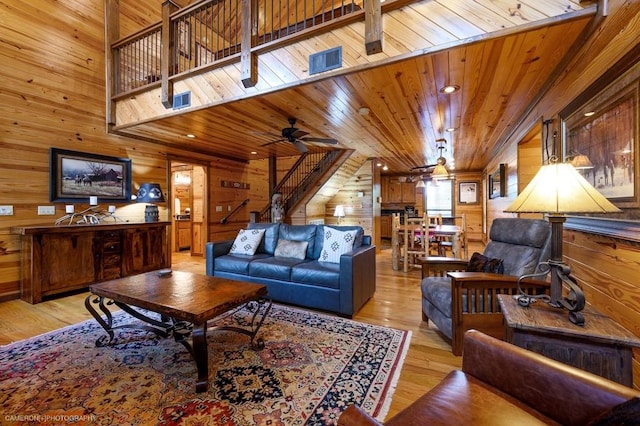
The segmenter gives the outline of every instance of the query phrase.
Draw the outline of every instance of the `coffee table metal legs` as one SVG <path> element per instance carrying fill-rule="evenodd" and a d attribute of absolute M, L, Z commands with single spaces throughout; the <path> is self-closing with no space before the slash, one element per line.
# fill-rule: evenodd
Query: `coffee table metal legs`
<path fill-rule="evenodd" d="M 114 340 L 114 330 L 122 328 L 132 328 L 145 330 L 165 338 L 173 335 L 174 339 L 185 346 L 195 361 L 198 375 L 196 386 L 196 392 L 205 392 L 208 388 L 208 350 L 206 334 L 207 330 L 214 331 L 223 330 L 232 331 L 244 334 L 250 337 L 251 347 L 255 350 L 260 350 L 264 348 L 264 340 L 256 337 L 264 321 L 271 309 L 272 303 L 269 298 L 262 298 L 248 302 L 237 309 L 245 308 L 252 313 L 251 322 L 248 328 L 244 328 L 237 326 L 217 326 L 207 327 L 207 322 L 200 324 L 191 324 L 184 321 L 176 321 L 161 314 L 161 322 L 146 315 L 125 304 L 91 294 L 85 300 L 85 307 L 108 334 L 97 339 L 95 344 L 100 348 L 109 344 Z M 115 304 L 130 315 L 146 323 L 147 324 L 125 324 L 114 326 L 113 317 L 107 306 Z M 94 305 L 98 306 L 100 311 L 104 314 L 105 318 L 95 309 Z"/>

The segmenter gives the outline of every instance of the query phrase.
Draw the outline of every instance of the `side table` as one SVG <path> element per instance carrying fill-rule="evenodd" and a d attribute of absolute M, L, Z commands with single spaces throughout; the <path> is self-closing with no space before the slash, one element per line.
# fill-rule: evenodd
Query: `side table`
<path fill-rule="evenodd" d="M 505 341 L 564 363 L 590 372 L 630 387 L 634 386 L 632 366 L 633 347 L 640 347 L 640 339 L 610 318 L 589 305 L 583 311 L 585 322 L 584 326 L 578 326 L 570 322 L 567 316 L 568 311 L 564 309 L 554 308 L 545 303 L 539 301 L 528 307 L 521 307 L 511 295 L 497 295 L 504 317 Z"/>

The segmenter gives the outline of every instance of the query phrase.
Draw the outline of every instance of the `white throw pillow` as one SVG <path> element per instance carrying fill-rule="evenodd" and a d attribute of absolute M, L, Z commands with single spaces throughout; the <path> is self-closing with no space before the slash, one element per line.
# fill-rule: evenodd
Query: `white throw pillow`
<path fill-rule="evenodd" d="M 339 263 L 341 255 L 352 250 L 357 230 L 345 231 L 341 231 L 334 228 L 324 226 L 323 247 L 319 259 L 320 262 Z"/>
<path fill-rule="evenodd" d="M 249 230 L 241 229 L 236 237 L 229 253 L 233 254 L 254 255 L 265 233 L 265 229 L 251 229 Z"/>
<path fill-rule="evenodd" d="M 283 239 L 279 239 L 274 253 L 274 257 L 282 257 L 293 258 L 301 260 L 305 260 L 308 245 L 308 241 L 294 241 Z"/>

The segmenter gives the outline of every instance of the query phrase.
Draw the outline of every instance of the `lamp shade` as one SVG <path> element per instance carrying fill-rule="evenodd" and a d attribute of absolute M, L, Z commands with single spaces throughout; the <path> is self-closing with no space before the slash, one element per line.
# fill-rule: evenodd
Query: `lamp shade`
<path fill-rule="evenodd" d="M 342 205 L 336 205 L 333 217 L 345 217 L 345 213 L 344 206 Z"/>
<path fill-rule="evenodd" d="M 433 179 L 444 179 L 448 177 L 448 173 L 444 165 L 440 163 L 438 163 L 435 167 L 431 175 L 432 180 Z"/>
<path fill-rule="evenodd" d="M 143 183 L 140 187 L 137 194 L 136 202 L 157 203 L 166 202 L 160 186 L 158 183 Z"/>
<path fill-rule="evenodd" d="M 572 158 L 570 163 L 574 168 L 579 169 L 590 169 L 594 168 L 594 167 L 587 155 L 581 154 L 579 154 Z"/>
<path fill-rule="evenodd" d="M 552 163 L 541 167 L 536 175 L 515 200 L 505 211 L 510 212 L 549 213 L 609 213 L 621 211 L 608 200 L 581 176 L 570 163 Z"/>

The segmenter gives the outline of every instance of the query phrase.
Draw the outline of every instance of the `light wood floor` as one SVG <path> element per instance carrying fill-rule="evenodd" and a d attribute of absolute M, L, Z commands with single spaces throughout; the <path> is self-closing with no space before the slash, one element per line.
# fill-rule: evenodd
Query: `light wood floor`
<path fill-rule="evenodd" d="M 354 320 L 412 331 L 411 342 L 393 398 L 387 418 L 403 409 L 426 391 L 435 385 L 450 371 L 461 366 L 461 357 L 452 356 L 450 343 L 440 335 L 432 324 L 427 324 L 421 320 L 420 271 L 416 269 L 407 273 L 391 270 L 391 249 L 385 248 L 377 257 L 377 289 L 375 295 L 354 318 Z M 91 318 L 84 306 L 84 299 L 88 293 L 81 293 L 31 305 L 20 300 L 14 300 L 0 303 L 0 345 L 34 336 Z M 184 253 L 173 253 L 173 269 L 204 273 L 204 262 L 202 258 L 190 256 Z"/>

